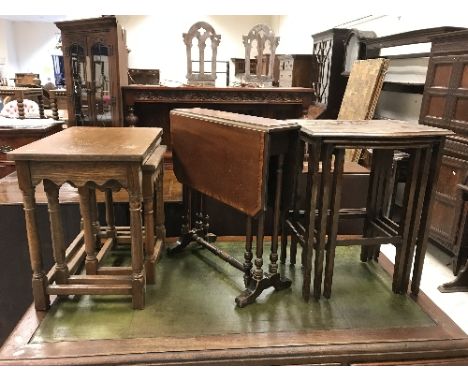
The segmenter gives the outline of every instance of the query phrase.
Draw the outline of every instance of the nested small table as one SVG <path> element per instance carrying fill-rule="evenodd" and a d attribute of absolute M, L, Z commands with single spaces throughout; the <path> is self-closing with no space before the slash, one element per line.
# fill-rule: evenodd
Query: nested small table
<path fill-rule="evenodd" d="M 293 234 L 300 235 L 304 242 L 305 268 L 302 294 L 306 300 L 310 298 L 312 263 L 312 256 L 315 251 L 314 269 L 313 296 L 317 299 L 321 297 L 323 277 L 323 295 L 329 299 L 331 292 L 335 250 L 337 245 L 362 245 L 361 260 L 366 261 L 378 256 L 381 244 L 390 243 L 396 245 L 396 253 L 392 289 L 396 293 L 407 293 L 412 265 L 413 269 L 411 288 L 413 294 L 418 294 L 428 236 L 428 223 L 430 219 L 432 202 L 439 170 L 443 146 L 446 136 L 453 133 L 448 130 L 406 122 L 390 120 L 352 121 L 310 120 L 291 120 L 301 125 L 300 139 L 307 145 L 309 154 L 307 191 L 308 201 L 305 213 L 306 221 L 304 228 L 294 217 L 298 215 L 294 212 L 286 223 L 292 228 Z M 340 216 L 353 217 L 353 211 L 340 211 L 340 202 L 342 193 L 347 191 L 342 189 L 342 181 L 345 149 L 368 148 L 373 149 L 371 170 L 366 208 L 364 212 L 364 228 L 362 237 L 337 238 L 337 229 Z M 402 150 L 409 154 L 409 170 L 403 198 L 403 211 L 399 222 L 392 221 L 386 214 L 385 202 L 390 180 L 394 150 Z M 355 216 L 363 217 L 363 211 L 356 211 Z M 323 265 L 325 258 L 325 276 Z"/>
<path fill-rule="evenodd" d="M 50 304 L 50 295 L 131 295 L 134 309 L 142 309 L 144 305 L 145 277 L 154 283 L 154 271 L 150 269 L 163 247 L 164 229 L 162 190 L 162 158 L 166 147 L 159 145 L 162 133 L 161 128 L 119 128 L 71 127 L 59 133 L 22 147 L 9 153 L 8 158 L 16 161 L 19 187 L 22 191 L 30 257 L 33 274 L 32 286 L 36 310 L 47 310 Z M 64 241 L 59 200 L 59 189 L 66 182 L 78 188 L 83 229 L 66 250 Z M 56 264 L 47 274 L 44 270 L 35 206 L 35 186 L 42 181 L 47 195 L 53 255 Z M 125 188 L 129 193 L 130 227 L 115 227 L 111 192 Z M 103 267 L 100 262 L 110 248 L 119 243 L 131 243 L 131 267 Z M 96 202 L 96 189 L 104 190 L 106 206 L 106 226 L 100 228 Z M 86 275 L 76 274 L 84 260 Z M 143 233 L 141 209 L 144 202 L 145 229 Z M 144 254 L 146 254 L 147 267 L 145 276 Z"/>

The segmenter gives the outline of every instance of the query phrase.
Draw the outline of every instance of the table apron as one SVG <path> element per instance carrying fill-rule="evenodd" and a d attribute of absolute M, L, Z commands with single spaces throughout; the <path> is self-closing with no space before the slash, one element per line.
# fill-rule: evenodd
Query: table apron
<path fill-rule="evenodd" d="M 125 189 L 129 189 L 128 176 L 129 172 L 135 167 L 139 173 L 140 181 L 142 177 L 141 167 L 139 163 L 105 162 L 38 162 L 30 161 L 30 173 L 33 184 L 37 184 L 44 179 L 48 179 L 58 185 L 68 182 L 77 187 L 82 186 L 89 182 L 92 182 L 99 186 L 109 185 L 111 183 L 116 183 Z"/>

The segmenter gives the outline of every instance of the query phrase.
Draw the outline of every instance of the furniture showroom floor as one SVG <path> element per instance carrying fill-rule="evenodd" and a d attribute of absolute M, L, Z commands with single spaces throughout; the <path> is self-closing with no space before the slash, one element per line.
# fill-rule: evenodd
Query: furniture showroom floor
<path fill-rule="evenodd" d="M 456 277 L 452 274 L 451 257 L 435 246 L 429 243 L 426 254 L 421 283 L 421 290 L 442 310 L 463 330 L 468 334 L 468 292 L 442 293 L 436 288 L 442 284 L 451 281 Z M 381 252 L 389 258 L 393 263 L 395 254 L 395 247 L 390 244 L 381 246 Z"/>

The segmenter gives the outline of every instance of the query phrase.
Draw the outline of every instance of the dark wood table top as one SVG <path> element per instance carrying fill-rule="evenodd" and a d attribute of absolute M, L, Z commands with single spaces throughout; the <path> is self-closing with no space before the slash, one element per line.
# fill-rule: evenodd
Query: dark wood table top
<path fill-rule="evenodd" d="M 98 127 L 70 127 L 61 132 L 29 144 L 8 153 L 8 159 L 13 160 L 58 161 L 123 161 L 140 162 L 153 150 L 162 134 L 162 128 L 124 128 L 112 127 L 108 128 Z"/>
<path fill-rule="evenodd" d="M 369 138 L 380 137 L 400 139 L 401 138 L 442 136 L 455 135 L 452 131 L 435 127 L 420 124 L 412 122 L 393 120 L 367 120 L 359 121 L 337 120 L 315 120 L 293 119 L 287 121 L 299 124 L 301 127 L 301 133 L 313 137 L 330 137 Z"/>
<path fill-rule="evenodd" d="M 239 128 L 260 131 L 266 133 L 275 130 L 296 130 L 300 128 L 297 123 L 256 116 L 247 115 L 231 112 L 200 108 L 190 108 L 182 109 L 172 109 L 171 114 L 177 114 L 188 118 L 201 120 Z"/>

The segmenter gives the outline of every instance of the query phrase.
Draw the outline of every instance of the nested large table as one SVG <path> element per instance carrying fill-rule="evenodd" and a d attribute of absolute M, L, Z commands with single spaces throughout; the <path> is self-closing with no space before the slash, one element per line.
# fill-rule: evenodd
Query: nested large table
<path fill-rule="evenodd" d="M 314 254 L 314 269 L 313 296 L 317 299 L 321 297 L 323 277 L 323 295 L 328 298 L 331 294 L 335 249 L 337 245 L 362 245 L 361 260 L 367 261 L 378 256 L 381 244 L 390 243 L 396 245 L 396 252 L 392 288 L 395 293 L 407 293 L 412 266 L 411 293 L 418 294 L 428 236 L 428 225 L 431 215 L 431 210 L 445 137 L 453 133 L 448 130 L 401 121 L 389 120 L 354 121 L 308 120 L 292 120 L 301 125 L 300 139 L 307 145 L 309 154 L 307 191 L 308 199 L 305 214 L 305 227 L 298 223 L 296 210 L 286 223 L 304 244 L 305 273 L 302 293 L 305 300 L 309 298 L 311 290 L 312 259 Z M 337 229 L 340 216 L 353 217 L 353 211 L 340 210 L 341 195 L 347 191 L 342 189 L 342 181 L 345 149 L 366 148 L 372 149 L 372 160 L 363 235 L 356 238 L 337 238 Z M 390 181 L 394 150 L 402 150 L 409 154 L 409 170 L 403 197 L 403 211 L 398 223 L 386 215 L 385 203 Z M 362 217 L 362 211 L 356 211 L 354 215 Z M 283 252 L 287 240 L 283 240 Z"/>
<path fill-rule="evenodd" d="M 164 225 L 162 191 L 162 158 L 166 147 L 159 145 L 162 133 L 161 128 L 141 128 L 137 129 L 119 128 L 71 127 L 59 133 L 22 147 L 9 153 L 8 158 L 16 162 L 19 187 L 22 191 L 30 258 L 33 274 L 32 286 L 36 310 L 46 310 L 50 303 L 50 295 L 77 295 L 86 294 L 113 295 L 132 295 L 133 308 L 144 308 L 145 277 L 154 283 L 154 276 L 151 267 L 162 249 L 164 236 Z M 63 183 L 69 183 L 78 188 L 83 229 L 67 249 L 65 246 L 58 194 Z M 52 245 L 55 266 L 47 274 L 44 270 L 36 215 L 35 188 L 42 180 L 47 194 Z M 122 188 L 128 190 L 130 211 L 130 227 L 116 227 L 114 223 L 112 192 Z M 107 251 L 119 243 L 131 243 L 131 267 L 104 267 L 99 264 Z M 106 192 L 106 226 L 100 228 L 96 202 L 96 188 Z M 143 201 L 145 209 L 145 229 L 143 234 L 141 208 Z M 86 275 L 77 274 L 84 259 Z M 144 254 L 147 262 L 145 273 Z"/>
<path fill-rule="evenodd" d="M 242 307 L 255 301 L 263 290 L 270 287 L 280 290 L 291 286 L 291 281 L 283 278 L 279 275 L 277 260 L 278 234 L 281 211 L 288 194 L 299 127 L 296 123 L 215 110 L 196 108 L 192 109 L 176 109 L 171 111 L 171 127 L 174 161 L 174 171 L 177 178 L 184 186 L 183 196 L 186 210 L 178 244 L 173 250 L 182 249 L 193 240 L 244 273 L 245 291 L 236 298 L 237 306 Z M 206 195 L 246 214 L 246 243 L 243 263 L 211 244 L 214 237 L 209 231 L 209 218 L 205 210 L 204 195 Z M 263 255 L 264 221 L 268 205 L 273 209 L 273 231 L 268 272 L 263 271 Z M 257 220 L 256 257 L 253 261 L 252 244 L 252 220 Z M 195 219 L 191 215 L 196 208 Z"/>

